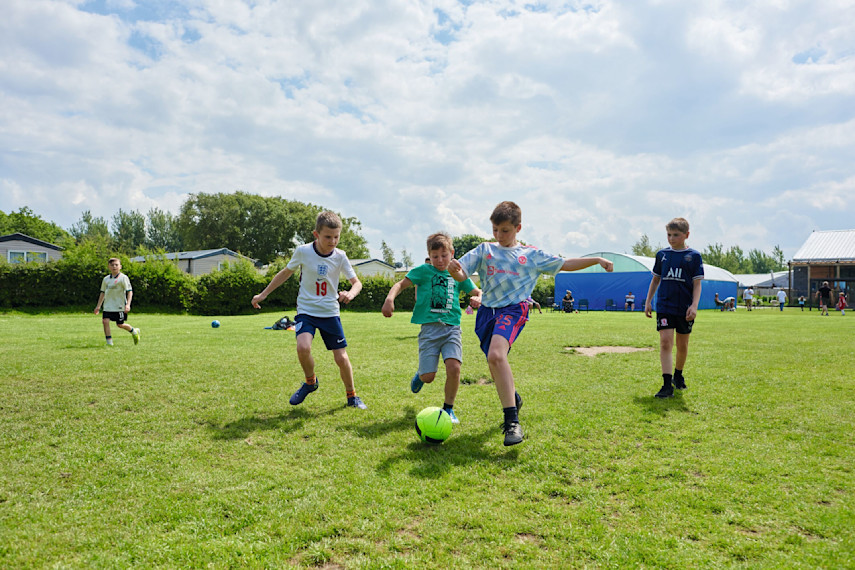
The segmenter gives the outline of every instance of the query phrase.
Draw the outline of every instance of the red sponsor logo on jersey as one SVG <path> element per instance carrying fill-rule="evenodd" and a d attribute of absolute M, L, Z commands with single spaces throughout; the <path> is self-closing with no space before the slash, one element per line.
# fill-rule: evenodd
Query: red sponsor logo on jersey
<path fill-rule="evenodd" d="M 527 258 L 523 255 L 522 255 L 518 257 L 518 262 L 523 265 L 527 263 Z"/>
<path fill-rule="evenodd" d="M 494 266 L 488 265 L 487 270 L 487 274 L 489 275 L 493 275 L 495 274 L 495 270 L 496 268 Z"/>

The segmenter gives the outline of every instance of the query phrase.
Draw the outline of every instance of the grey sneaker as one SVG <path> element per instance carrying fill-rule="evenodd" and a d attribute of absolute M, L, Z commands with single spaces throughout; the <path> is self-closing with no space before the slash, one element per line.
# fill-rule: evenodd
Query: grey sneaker
<path fill-rule="evenodd" d="M 523 441 L 523 431 L 519 422 L 503 422 L 504 444 L 506 446 L 517 445 Z"/>

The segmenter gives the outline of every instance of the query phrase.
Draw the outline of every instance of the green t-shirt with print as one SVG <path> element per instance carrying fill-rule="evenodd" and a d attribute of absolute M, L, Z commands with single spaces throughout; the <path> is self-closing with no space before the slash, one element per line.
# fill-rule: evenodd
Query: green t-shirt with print
<path fill-rule="evenodd" d="M 406 276 L 416 286 L 416 301 L 413 311 L 411 322 L 417 324 L 440 322 L 450 325 L 460 325 L 462 313 L 459 300 L 460 291 L 467 293 L 476 288 L 470 278 L 460 283 L 453 279 L 448 271 L 439 271 L 428 262 L 409 271 Z"/>

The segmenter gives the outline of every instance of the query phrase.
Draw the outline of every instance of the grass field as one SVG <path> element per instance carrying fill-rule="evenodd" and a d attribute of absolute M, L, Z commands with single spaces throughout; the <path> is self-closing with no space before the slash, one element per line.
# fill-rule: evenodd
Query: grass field
<path fill-rule="evenodd" d="M 524 404 L 521 415 L 527 441 L 508 449 L 502 445 L 500 405 L 472 331 L 474 317 L 464 316 L 463 384 L 455 408 L 461 421 L 444 445 L 430 448 L 417 442 L 413 425 L 417 410 L 442 403 L 441 381 L 412 394 L 408 386 L 417 362 L 416 327 L 405 313 L 386 320 L 377 313 L 343 314 L 358 392 L 370 409 L 349 409 L 331 356 L 314 342 L 321 388 L 297 408 L 287 402 L 301 381 L 292 332 L 265 330 L 281 313 L 222 318 L 219 330 L 210 328 L 212 318 L 134 313 L 130 322 L 143 330 L 140 345 L 114 327 L 116 347 L 105 348 L 100 319 L 90 314 L 0 314 L 0 567 L 205 567 L 442 568 L 691 567 L 855 567 L 855 386 L 853 382 L 855 315 L 823 317 L 792 309 L 729 313 L 702 311 L 691 339 L 686 392 L 663 402 L 652 397 L 661 383 L 653 322 L 639 313 L 535 314 L 510 355 Z M 600 345 L 647 347 L 653 351 L 587 357 L 567 348 Z"/>

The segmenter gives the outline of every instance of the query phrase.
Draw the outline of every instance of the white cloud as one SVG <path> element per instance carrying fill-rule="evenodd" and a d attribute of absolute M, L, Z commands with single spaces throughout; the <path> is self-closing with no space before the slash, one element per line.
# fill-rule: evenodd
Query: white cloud
<path fill-rule="evenodd" d="M 104 3 L 109 13 L 87 12 L 89 4 L 43 0 L 9 0 L 0 35 L 0 207 L 7 212 L 25 206 L 68 228 L 86 208 L 109 219 L 119 208 L 176 210 L 189 193 L 243 190 L 319 203 L 359 218 L 376 255 L 381 241 L 419 256 L 426 235 L 437 230 L 490 236 L 489 212 L 500 199 L 518 200 L 524 211 L 522 240 L 570 256 L 597 250 L 627 251 L 643 233 L 660 243 L 664 222 L 676 215 L 689 215 L 696 247 L 715 242 L 767 250 L 779 244 L 791 255 L 813 228 L 851 226 L 853 209 L 845 201 L 854 177 L 855 14 L 850 2 L 765 1 L 709 3 L 547 0 L 529 5 L 503 0 L 463 3 L 454 0 L 286 3 L 260 0 L 251 3 L 198 0 L 160 5 L 118 0 Z"/>

